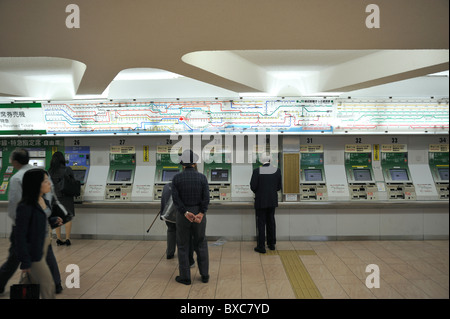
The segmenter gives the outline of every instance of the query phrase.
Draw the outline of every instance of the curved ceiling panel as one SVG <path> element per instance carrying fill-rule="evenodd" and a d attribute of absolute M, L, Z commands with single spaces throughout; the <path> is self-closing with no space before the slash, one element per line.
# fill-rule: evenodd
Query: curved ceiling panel
<path fill-rule="evenodd" d="M 27 98 L 48 100 L 53 99 L 72 99 L 76 92 L 86 69 L 86 65 L 78 61 L 68 59 L 52 57 L 0 57 L 0 93 L 6 95 L 21 96 Z"/>

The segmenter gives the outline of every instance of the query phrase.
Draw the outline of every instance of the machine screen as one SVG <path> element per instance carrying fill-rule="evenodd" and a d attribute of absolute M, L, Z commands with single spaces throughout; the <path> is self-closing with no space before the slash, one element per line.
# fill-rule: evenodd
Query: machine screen
<path fill-rule="evenodd" d="M 82 182 L 84 181 L 85 177 L 87 171 L 85 170 L 73 170 L 73 172 L 75 180 Z"/>
<path fill-rule="evenodd" d="M 41 159 L 31 158 L 29 160 L 29 164 L 35 167 L 44 168 L 45 166 L 45 159 Z"/>
<path fill-rule="evenodd" d="M 228 170 L 226 169 L 214 169 L 212 170 L 211 171 L 211 181 L 214 182 L 228 182 Z"/>
<path fill-rule="evenodd" d="M 408 175 L 406 169 L 390 169 L 389 172 L 390 170 L 391 179 L 394 181 L 407 181 L 409 180 Z"/>
<path fill-rule="evenodd" d="M 448 181 L 449 179 L 449 168 L 438 168 L 438 170 L 441 180 L 445 180 Z"/>
<path fill-rule="evenodd" d="M 180 172 L 177 170 L 163 170 L 162 177 L 162 181 L 172 181 L 173 177 Z"/>
<path fill-rule="evenodd" d="M 322 181 L 322 171 L 319 169 L 305 169 L 305 180 L 308 181 Z"/>
<path fill-rule="evenodd" d="M 123 182 L 131 181 L 132 171 L 133 170 L 116 170 L 115 172 L 114 181 L 120 181 L 118 182 L 125 181 Z"/>
<path fill-rule="evenodd" d="M 370 170 L 368 169 L 354 169 L 353 172 L 355 181 L 370 181 L 372 180 Z"/>

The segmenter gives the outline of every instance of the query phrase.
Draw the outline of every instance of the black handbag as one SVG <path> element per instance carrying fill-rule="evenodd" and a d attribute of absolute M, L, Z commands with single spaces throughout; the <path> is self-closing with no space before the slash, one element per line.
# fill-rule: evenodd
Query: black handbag
<path fill-rule="evenodd" d="M 68 175 L 67 172 L 67 168 L 63 178 L 63 185 L 62 192 L 64 195 L 71 196 L 79 196 L 81 191 L 81 185 L 80 181 L 76 180 L 73 175 Z"/>
<path fill-rule="evenodd" d="M 40 285 L 38 284 L 32 284 L 31 281 L 30 274 L 28 273 L 23 273 L 22 272 L 21 277 L 19 284 L 12 285 L 10 288 L 10 299 L 39 299 L 40 297 Z"/>
<path fill-rule="evenodd" d="M 62 219 L 62 224 L 65 224 L 73 219 L 73 215 L 69 213 L 68 212 L 64 206 L 60 203 L 56 196 L 53 196 L 51 207 L 51 213 L 52 211 L 50 218 L 59 217 Z M 51 228 L 53 229 L 61 226 L 52 225 L 51 223 Z"/>

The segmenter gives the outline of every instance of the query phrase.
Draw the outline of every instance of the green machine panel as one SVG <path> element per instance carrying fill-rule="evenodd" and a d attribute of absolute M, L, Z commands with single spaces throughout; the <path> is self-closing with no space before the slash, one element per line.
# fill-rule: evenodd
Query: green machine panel
<path fill-rule="evenodd" d="M 416 194 L 414 185 L 412 181 L 411 174 L 408 165 L 408 157 L 407 146 L 404 144 L 387 144 L 381 146 L 381 163 L 383 175 L 386 185 L 387 195 L 389 200 L 416 200 Z"/>
<path fill-rule="evenodd" d="M 449 144 L 437 144 L 435 145 L 431 144 L 429 148 L 429 164 L 438 195 L 440 200 L 449 200 Z"/>
<path fill-rule="evenodd" d="M 134 146 L 112 146 L 109 157 L 110 159 L 110 163 L 106 185 L 105 190 L 105 200 L 113 200 L 130 201 L 134 179 L 136 164 L 136 155 Z"/>
<path fill-rule="evenodd" d="M 172 145 L 165 145 L 163 146 L 158 146 L 156 154 L 156 161 L 154 189 L 153 195 L 155 200 L 160 200 L 164 186 L 168 183 L 170 183 L 175 175 L 182 171 L 182 166 L 179 162 L 179 156 L 181 156 L 182 150 L 180 147 L 177 154 L 172 154 Z"/>
<path fill-rule="evenodd" d="M 211 148 L 205 147 L 203 151 L 204 167 L 204 173 L 208 179 L 210 194 L 210 201 L 231 201 L 231 174 L 232 170 L 231 159 L 231 152 L 226 149 L 217 150 L 217 147 Z"/>
<path fill-rule="evenodd" d="M 300 148 L 301 155 L 300 160 L 300 201 L 322 201 L 327 200 L 327 189 L 325 176 L 323 145 L 301 145 Z"/>
<path fill-rule="evenodd" d="M 0 140 L 0 177 L 2 182 L 0 186 L 0 201 L 8 201 L 8 192 L 9 182 L 11 178 L 16 172 L 16 171 L 10 162 L 10 157 L 14 149 L 23 148 L 28 150 L 30 158 L 29 164 L 41 168 L 48 170 L 51 160 L 53 152 L 60 151 L 64 153 L 64 139 L 60 138 L 50 138 L 46 137 L 44 138 L 4 138 Z"/>
<path fill-rule="evenodd" d="M 372 146 L 369 144 L 360 144 L 358 145 L 346 145 L 345 156 L 345 168 L 347 179 L 349 186 L 350 198 L 353 200 L 378 200 L 378 188 L 375 181 L 372 165 Z"/>

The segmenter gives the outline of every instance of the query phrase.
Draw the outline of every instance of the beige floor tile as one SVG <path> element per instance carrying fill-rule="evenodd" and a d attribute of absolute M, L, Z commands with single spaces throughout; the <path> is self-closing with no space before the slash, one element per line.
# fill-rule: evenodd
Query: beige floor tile
<path fill-rule="evenodd" d="M 424 291 L 413 284 L 409 282 L 407 283 L 393 283 L 389 285 L 393 288 L 401 295 L 406 299 L 430 299 L 430 296 L 425 293 Z"/>
<path fill-rule="evenodd" d="M 342 283 L 340 284 L 343 289 L 351 299 L 374 299 L 376 298 L 374 294 L 364 285 L 355 284 L 349 283 Z"/>
<path fill-rule="evenodd" d="M 245 299 L 266 299 L 268 298 L 268 294 L 266 285 L 265 280 L 264 282 L 258 283 L 242 283 L 242 298 Z"/>
<path fill-rule="evenodd" d="M 265 264 L 263 265 L 262 266 L 263 270 L 265 279 L 268 280 L 287 280 L 287 278 L 283 265 L 273 264 Z"/>
<path fill-rule="evenodd" d="M 137 292 L 135 296 L 136 299 L 156 299 L 161 297 L 166 288 L 168 284 L 169 283 L 165 280 L 155 279 L 147 279 Z"/>
<path fill-rule="evenodd" d="M 215 296 L 216 299 L 241 299 L 242 297 L 241 280 L 231 279 L 218 279 L 217 284 L 217 286 Z"/>
<path fill-rule="evenodd" d="M 263 283 L 265 282 L 265 278 L 263 268 L 261 264 L 259 263 L 242 263 L 241 265 L 241 269 L 242 283 L 249 283 L 256 284 Z"/>
<path fill-rule="evenodd" d="M 216 282 L 215 282 L 211 280 L 207 283 L 195 282 L 190 289 L 188 298 L 191 299 L 215 299 L 216 287 Z"/>
<path fill-rule="evenodd" d="M 92 286 L 88 291 L 81 296 L 82 299 L 106 299 L 117 286 L 119 282 L 114 282 L 102 280 L 100 280 Z"/>
<path fill-rule="evenodd" d="M 321 294 L 324 299 L 348 299 L 349 297 L 347 294 L 338 282 L 332 277 L 333 278 L 323 279 L 315 279 L 313 278 L 315 283 Z"/>
<path fill-rule="evenodd" d="M 381 299 L 403 299 L 404 297 L 400 294 L 392 287 L 388 284 L 384 280 L 380 279 L 380 287 L 378 288 L 371 288 L 369 289 L 370 291 L 376 298 Z"/>
<path fill-rule="evenodd" d="M 307 270 L 314 282 L 317 280 L 321 280 L 334 279 L 334 278 L 332 274 L 326 266 L 322 264 L 321 265 L 311 264 L 307 264 L 309 265 L 305 265 L 305 266 Z"/>
<path fill-rule="evenodd" d="M 430 279 L 411 279 L 410 282 L 414 284 L 417 287 L 424 291 L 430 298 L 437 299 L 448 299 L 449 297 L 449 292 L 448 290 L 443 288 L 439 284 L 434 281 Z"/>
<path fill-rule="evenodd" d="M 266 280 L 267 289 L 268 293 L 269 299 L 295 299 L 295 295 L 293 290 L 292 290 L 290 282 L 287 280 Z"/>
<path fill-rule="evenodd" d="M 322 265 L 323 263 L 319 256 L 315 255 L 301 255 L 300 258 L 305 266 L 308 265 Z"/>

